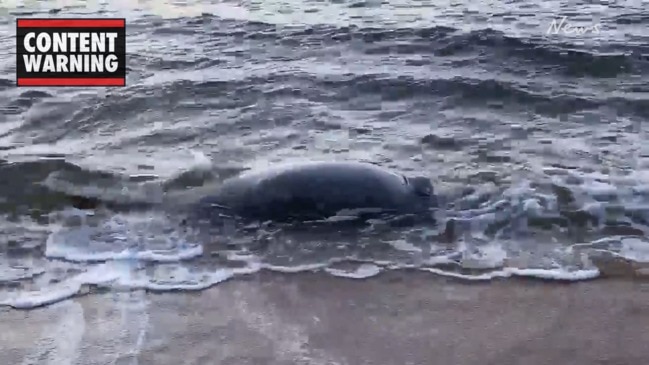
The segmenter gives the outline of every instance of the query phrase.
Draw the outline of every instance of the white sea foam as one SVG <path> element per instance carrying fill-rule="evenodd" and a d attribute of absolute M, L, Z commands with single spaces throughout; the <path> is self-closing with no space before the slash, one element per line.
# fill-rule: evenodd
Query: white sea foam
<path fill-rule="evenodd" d="M 10 306 L 15 308 L 26 309 L 52 304 L 77 295 L 84 284 L 97 284 L 110 281 L 117 278 L 117 273 L 107 270 L 102 267 L 95 267 L 70 279 L 62 281 L 58 283 L 46 286 L 38 290 L 14 293 L 4 300 L 0 301 L 0 305 Z"/>
<path fill-rule="evenodd" d="M 125 261 L 109 261 L 104 263 L 87 265 L 85 271 L 55 283 L 46 282 L 36 290 L 10 293 L 0 300 L 0 305 L 26 309 L 55 303 L 83 293 L 88 285 L 117 290 L 147 290 L 151 291 L 202 290 L 238 276 L 253 274 L 263 269 L 283 273 L 294 273 L 323 271 L 333 276 L 351 279 L 364 279 L 375 276 L 385 270 L 397 270 L 407 268 L 413 268 L 444 276 L 473 281 L 486 281 L 491 279 L 518 276 L 533 277 L 552 280 L 565 280 L 572 281 L 592 279 L 600 275 L 597 269 L 570 270 L 562 268 L 543 269 L 539 268 L 530 268 L 496 267 L 502 263 L 502 253 L 498 250 L 485 249 L 484 261 L 472 266 L 481 268 L 494 267 L 488 272 L 477 274 L 462 274 L 431 266 L 456 262 L 453 255 L 432 256 L 422 263 L 428 266 L 397 263 L 386 261 L 332 259 L 325 262 L 285 266 L 264 263 L 262 259 L 250 254 L 232 254 L 231 257 L 247 264 L 243 267 L 234 268 L 220 267 L 211 267 L 207 269 L 199 269 L 191 267 L 191 262 L 184 263 L 158 263 L 152 269 L 144 270 L 137 260 Z M 357 265 L 351 270 L 336 268 L 331 265 L 346 262 Z M 478 261 L 480 256 L 474 255 Z"/>
<path fill-rule="evenodd" d="M 325 268 L 326 272 L 334 276 L 355 279 L 363 279 L 375 276 L 379 274 L 382 270 L 379 266 L 372 264 L 361 264 L 354 270 L 350 271 L 339 269 L 329 268 Z"/>
<path fill-rule="evenodd" d="M 313 271 L 317 271 L 326 268 L 329 264 L 329 262 L 321 262 L 323 263 L 302 264 L 289 266 L 266 264 L 260 264 L 260 268 L 272 271 L 286 273 L 295 273 Z"/>
<path fill-rule="evenodd" d="M 406 240 L 401 239 L 399 240 L 389 241 L 388 244 L 397 250 L 409 252 L 421 252 L 422 250 L 421 248 L 416 246 L 413 244 L 406 241 Z"/>
<path fill-rule="evenodd" d="M 77 227 L 56 227 L 46 240 L 45 257 L 76 262 L 87 262 L 117 260 L 131 260 L 165 262 L 174 262 L 191 259 L 202 255 L 203 249 L 201 245 L 187 242 L 177 231 L 166 232 L 166 225 L 171 224 L 161 217 L 149 216 L 132 216 L 128 217 L 117 215 L 97 227 L 91 227 L 84 225 Z"/>
<path fill-rule="evenodd" d="M 90 285 L 117 290 L 148 290 L 152 291 L 197 290 L 203 290 L 231 278 L 236 275 L 247 275 L 259 271 L 260 267 L 254 265 L 241 268 L 218 268 L 211 271 L 195 271 L 189 268 L 173 264 L 168 267 L 157 267 L 154 273 L 146 273 L 129 263 L 111 262 L 88 267 L 86 271 L 64 281 L 54 284 L 46 285 L 37 290 L 12 293 L 0 302 L 0 306 L 9 306 L 14 308 L 27 309 L 51 304 L 70 298 L 83 292 L 84 286 Z"/>
<path fill-rule="evenodd" d="M 499 244 L 494 243 L 486 246 L 478 247 L 475 251 L 471 252 L 467 250 L 463 250 L 463 254 L 460 260 L 461 266 L 465 268 L 480 269 L 489 269 L 501 267 L 503 266 L 507 257 L 507 253 Z"/>
<path fill-rule="evenodd" d="M 41 267 L 36 266 L 34 260 L 29 260 L 31 261 L 28 266 L 26 261 L 19 265 L 12 265 L 7 262 L 0 261 L 0 282 L 7 281 L 11 281 L 29 279 L 42 274 L 46 271 Z"/>
<path fill-rule="evenodd" d="M 621 256 L 632 261 L 642 263 L 649 263 L 649 242 L 645 239 L 637 238 L 625 238 L 621 240 L 621 247 L 618 253 L 620 257 Z"/>
<path fill-rule="evenodd" d="M 474 281 L 486 281 L 498 278 L 506 278 L 515 276 L 537 278 L 550 280 L 571 281 L 579 281 L 597 278 L 600 274 L 599 270 L 595 269 L 591 269 L 570 271 L 565 269 L 536 269 L 506 268 L 477 275 L 472 275 L 446 271 L 441 269 L 433 268 L 420 268 L 420 270 L 429 272 L 444 276 Z"/>
<path fill-rule="evenodd" d="M 174 262 L 191 259 L 202 255 L 203 251 L 203 247 L 198 245 L 185 247 L 178 250 L 146 250 L 140 251 L 132 249 L 126 249 L 115 252 L 82 252 L 73 247 L 68 248 L 60 244 L 53 244 L 48 241 L 45 254 L 49 258 L 63 259 L 68 261 L 79 262 L 107 261 L 112 260 L 132 260 L 145 261 L 168 262 Z"/>

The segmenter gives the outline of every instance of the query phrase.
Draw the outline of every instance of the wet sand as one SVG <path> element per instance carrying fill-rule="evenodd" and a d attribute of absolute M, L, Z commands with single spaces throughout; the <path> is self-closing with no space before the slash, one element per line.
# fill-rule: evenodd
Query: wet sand
<path fill-rule="evenodd" d="M 469 284 L 421 273 L 395 272 L 364 280 L 339 279 L 322 274 L 279 274 L 265 273 L 224 283 L 202 292 L 157 294 L 138 292 L 92 294 L 45 308 L 28 311 L 2 309 L 0 316 L 0 364 L 171 364 L 348 364 L 352 365 L 375 364 L 405 365 L 410 364 L 522 364 L 642 364 L 649 358 L 649 282 L 631 280 L 605 279 L 569 284 L 510 279 L 488 283 Z"/>

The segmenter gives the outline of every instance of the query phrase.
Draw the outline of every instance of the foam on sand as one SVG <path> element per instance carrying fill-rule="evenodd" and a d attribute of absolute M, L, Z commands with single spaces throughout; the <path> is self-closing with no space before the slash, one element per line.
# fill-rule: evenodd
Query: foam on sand
<path fill-rule="evenodd" d="M 29 309 L 58 302 L 88 291 L 87 287 L 92 286 L 117 290 L 146 290 L 151 291 L 202 290 L 229 279 L 236 275 L 250 274 L 258 271 L 258 268 L 250 267 L 233 269 L 227 268 L 220 268 L 209 272 L 199 271 L 194 271 L 178 265 L 161 266 L 157 267 L 154 273 L 144 273 L 139 267 L 127 262 L 110 262 L 93 266 L 86 271 L 64 281 L 50 285 L 46 285 L 36 290 L 14 293 L 0 301 L 0 305 L 21 309 Z"/>

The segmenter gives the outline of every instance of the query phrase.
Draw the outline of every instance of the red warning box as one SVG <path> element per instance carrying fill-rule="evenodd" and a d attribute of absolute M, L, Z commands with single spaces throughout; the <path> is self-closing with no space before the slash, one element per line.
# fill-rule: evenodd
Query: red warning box
<path fill-rule="evenodd" d="M 125 86 L 126 72 L 126 46 L 125 19 L 62 19 L 23 18 L 17 19 L 16 40 L 16 86 L 36 86 L 59 87 L 82 86 Z"/>

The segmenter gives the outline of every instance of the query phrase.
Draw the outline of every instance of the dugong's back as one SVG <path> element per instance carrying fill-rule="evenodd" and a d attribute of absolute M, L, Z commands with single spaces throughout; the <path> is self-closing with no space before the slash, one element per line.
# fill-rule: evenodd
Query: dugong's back
<path fill-rule="evenodd" d="M 208 197 L 201 202 L 203 210 L 209 205 L 216 205 L 238 216 L 254 219 L 265 220 L 321 219 L 332 216 L 342 210 L 369 209 L 377 209 L 385 211 L 408 212 L 427 207 L 428 203 L 414 193 L 406 178 L 371 164 L 344 162 L 320 162 L 278 167 L 267 171 L 249 173 L 225 181 L 215 196 Z"/>

